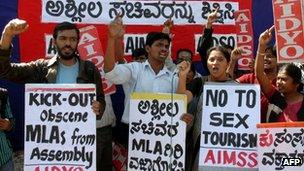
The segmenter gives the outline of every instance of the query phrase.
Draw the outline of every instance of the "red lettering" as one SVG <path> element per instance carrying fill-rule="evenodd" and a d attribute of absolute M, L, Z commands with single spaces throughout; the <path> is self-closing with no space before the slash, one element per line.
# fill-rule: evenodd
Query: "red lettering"
<path fill-rule="evenodd" d="M 205 159 L 204 163 L 207 163 L 210 159 L 213 165 L 214 163 L 215 165 L 215 160 L 213 152 L 213 150 L 209 150 Z"/>
<path fill-rule="evenodd" d="M 220 151 L 218 151 L 217 162 L 219 164 L 223 163 L 222 162 L 222 154 L 221 156 Z"/>
<path fill-rule="evenodd" d="M 233 151 L 231 153 L 227 151 L 223 151 L 223 160 L 224 160 L 223 164 L 229 164 L 233 163 L 234 166 L 236 163 L 236 154 L 235 153 L 237 152 Z"/>
<path fill-rule="evenodd" d="M 257 158 L 258 154 L 256 153 L 250 153 L 248 156 L 248 160 L 249 158 L 248 163 L 247 165 L 252 168 L 257 166 L 258 163 Z M 253 163 L 250 162 L 251 160 L 252 162 Z"/>
<path fill-rule="evenodd" d="M 56 166 L 52 166 L 51 169 L 51 171 L 61 171 L 61 169 L 60 168 Z"/>
<path fill-rule="evenodd" d="M 33 170 L 35 171 L 49 171 L 49 167 L 50 169 L 50 171 L 84 171 L 84 169 L 83 168 L 78 166 L 79 167 L 69 166 L 38 166 Z M 40 169 L 41 167 L 41 170 Z"/>
<path fill-rule="evenodd" d="M 246 165 L 246 158 L 244 158 L 248 155 L 247 154 L 246 152 L 241 152 L 239 153 L 238 154 L 238 159 L 239 159 L 237 163 L 238 166 L 243 167 Z"/>
<path fill-rule="evenodd" d="M 251 14 L 249 10 L 240 10 L 235 12 L 236 34 L 237 32 L 237 46 L 243 50 L 244 52 L 238 62 L 238 69 L 243 70 L 250 70 L 250 68 L 248 64 L 245 64 L 245 66 L 242 62 L 243 58 L 252 59 L 253 59 L 253 34 L 252 23 Z"/>
<path fill-rule="evenodd" d="M 204 163 L 210 165 L 216 165 L 221 166 L 226 165 L 231 167 L 250 168 L 256 168 L 258 163 L 257 158 L 257 154 L 256 152 L 238 151 L 228 150 L 230 151 L 224 150 L 218 150 L 212 151 L 214 150 L 208 150 L 208 151 L 205 158 Z"/>
<path fill-rule="evenodd" d="M 34 171 L 40 171 L 40 170 L 39 166 L 37 166 Z"/>
<path fill-rule="evenodd" d="M 273 4 L 274 13 L 274 17 L 276 32 L 276 37 L 278 53 L 278 62 L 289 62 L 296 61 L 300 62 L 300 58 L 303 62 L 304 55 L 303 24 L 302 22 L 303 18 L 301 6 L 301 1 L 284 0 L 284 1 L 280 0 L 276 0 Z"/>

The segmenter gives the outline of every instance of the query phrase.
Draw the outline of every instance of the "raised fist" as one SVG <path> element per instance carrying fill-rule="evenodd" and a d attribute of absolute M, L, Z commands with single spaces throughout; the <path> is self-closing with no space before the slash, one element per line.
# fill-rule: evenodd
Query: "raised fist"
<path fill-rule="evenodd" d="M 4 34 L 8 36 L 14 36 L 19 34 L 27 30 L 28 26 L 29 27 L 26 21 L 24 20 L 18 19 L 14 19 L 10 21 L 5 27 L 2 34 Z"/>

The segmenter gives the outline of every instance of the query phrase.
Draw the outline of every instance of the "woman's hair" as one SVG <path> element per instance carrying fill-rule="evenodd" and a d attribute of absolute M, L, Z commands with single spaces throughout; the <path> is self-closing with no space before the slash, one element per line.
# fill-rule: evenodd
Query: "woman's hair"
<path fill-rule="evenodd" d="M 223 54 L 227 61 L 228 62 L 230 62 L 230 55 L 226 48 L 225 48 L 221 46 L 217 46 L 210 48 L 207 52 L 207 59 L 208 59 L 211 52 L 215 50 L 215 51 L 219 51 Z"/>
<path fill-rule="evenodd" d="M 196 74 L 196 70 L 194 65 L 195 64 L 191 63 L 190 72 L 191 70 L 194 74 L 195 75 Z"/>
<path fill-rule="evenodd" d="M 279 72 L 283 72 L 285 73 L 292 78 L 293 78 L 293 82 L 299 84 L 298 88 L 298 92 L 301 92 L 303 89 L 302 77 L 302 73 L 301 69 L 295 64 L 293 63 L 289 63 L 284 65 L 280 68 Z"/>

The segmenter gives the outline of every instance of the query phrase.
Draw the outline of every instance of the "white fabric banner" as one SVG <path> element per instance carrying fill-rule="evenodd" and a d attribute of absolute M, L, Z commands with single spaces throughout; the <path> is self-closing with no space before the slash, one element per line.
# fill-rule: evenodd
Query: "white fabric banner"
<path fill-rule="evenodd" d="M 101 24 L 107 24 L 114 19 L 117 14 L 121 14 L 126 25 L 161 25 L 169 18 L 173 18 L 175 25 L 185 25 L 202 24 L 206 23 L 208 14 L 217 7 L 220 7 L 219 13 L 221 14 L 220 19 L 217 24 L 221 24 L 234 25 L 234 21 L 233 12 L 239 10 L 239 2 L 223 1 L 174 1 L 170 0 L 162 1 L 125 1 L 119 0 L 115 1 L 111 0 L 73 0 L 69 1 L 59 0 L 42 0 L 42 23 L 56 23 L 64 21 L 69 21 L 82 23 Z"/>

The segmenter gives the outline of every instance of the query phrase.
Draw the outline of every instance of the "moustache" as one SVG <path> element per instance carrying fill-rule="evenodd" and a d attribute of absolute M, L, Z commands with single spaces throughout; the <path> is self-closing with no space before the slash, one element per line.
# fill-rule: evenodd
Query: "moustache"
<path fill-rule="evenodd" d="M 65 46 L 62 48 L 67 48 L 72 49 L 72 47 L 70 46 Z"/>

